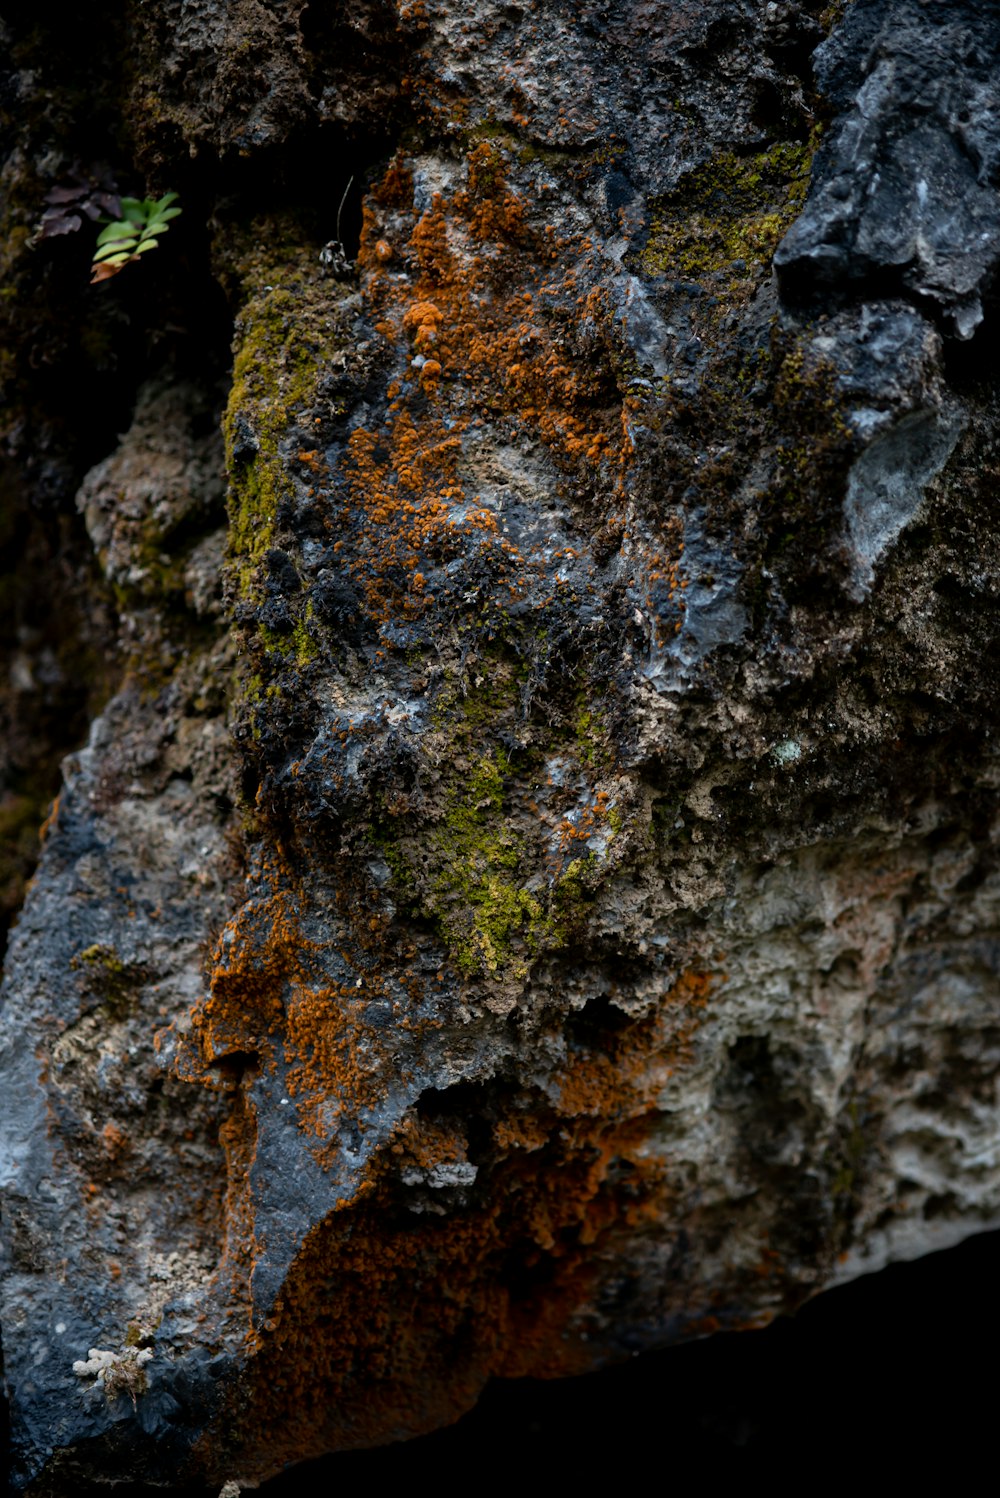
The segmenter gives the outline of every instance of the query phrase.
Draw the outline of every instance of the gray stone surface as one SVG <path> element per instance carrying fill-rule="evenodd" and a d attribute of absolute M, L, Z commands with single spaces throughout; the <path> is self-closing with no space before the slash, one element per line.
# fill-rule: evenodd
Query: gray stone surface
<path fill-rule="evenodd" d="M 998 164 L 994 116 L 1000 42 L 993 7 L 987 3 L 954 5 L 859 0 L 816 54 L 817 84 L 843 110 L 818 160 L 811 202 L 780 248 L 774 263 L 786 283 L 801 278 L 824 286 L 895 280 L 961 339 L 970 338 L 983 318 L 982 299 L 994 279 L 1000 249 L 1000 213 L 996 191 Z"/>

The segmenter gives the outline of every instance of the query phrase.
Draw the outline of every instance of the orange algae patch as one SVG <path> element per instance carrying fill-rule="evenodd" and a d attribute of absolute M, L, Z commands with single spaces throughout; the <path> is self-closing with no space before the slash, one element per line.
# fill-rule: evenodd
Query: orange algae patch
<path fill-rule="evenodd" d="M 487 1198 L 444 1219 L 401 1211 L 382 1184 L 352 1210 L 333 1213 L 307 1239 L 259 1343 L 250 1405 L 232 1414 L 241 1429 L 259 1431 L 258 1463 L 241 1469 L 264 1477 L 282 1461 L 417 1434 L 447 1423 L 471 1407 L 489 1376 L 552 1376 L 579 1373 L 594 1365 L 595 1347 L 588 1339 L 588 1308 L 598 1291 L 601 1256 L 667 1207 L 662 1175 L 641 1159 L 634 1127 L 607 1128 L 590 1122 L 554 1128 L 551 1118 L 541 1148 L 527 1158 L 504 1162 L 490 1173 Z"/>
<path fill-rule="evenodd" d="M 407 409 L 399 411 L 380 435 L 361 429 L 354 432 L 349 440 L 346 467 L 352 495 L 364 509 L 366 522 L 352 570 L 362 581 L 370 614 L 378 620 L 418 618 L 432 598 L 411 584 L 421 565 L 442 564 L 460 554 L 470 533 L 492 536 L 498 529 L 494 514 L 474 504 L 467 507 L 459 524 L 452 523 L 455 510 L 465 496 L 457 471 L 461 446 L 459 437 L 434 417 L 416 421 Z"/>
<path fill-rule="evenodd" d="M 386 1100 L 390 1084 L 406 1083 L 407 1070 L 393 1065 L 393 1056 L 383 1037 L 376 1036 L 365 1016 L 366 1005 L 385 992 L 385 984 L 369 976 L 362 980 L 320 987 L 300 986 L 293 989 L 288 1009 L 285 1033 L 286 1087 L 296 1102 L 300 1126 L 333 1149 L 331 1137 L 342 1116 L 364 1131 L 365 1116 Z M 397 1025 L 404 1028 L 403 1006 L 398 1000 L 394 1006 Z M 319 1149 L 318 1158 L 323 1162 L 328 1150 Z"/>
<path fill-rule="evenodd" d="M 255 1157 L 257 1141 L 255 1118 L 242 1093 L 236 1092 L 233 1101 L 233 1110 L 219 1129 L 219 1141 L 226 1155 L 226 1191 L 224 1205 L 225 1240 L 221 1268 L 230 1285 L 235 1308 L 241 1304 L 249 1326 L 250 1312 L 250 1279 L 257 1247 L 254 1231 L 254 1213 L 250 1188 L 250 1171 Z"/>
<path fill-rule="evenodd" d="M 649 1121 L 666 1062 L 684 1063 L 713 978 L 693 971 L 683 975 L 653 1014 L 631 1021 L 599 1047 L 571 1048 L 543 1094 L 532 1088 L 498 1099 L 476 1118 L 408 1113 L 353 1206 L 333 1211 L 306 1239 L 265 1328 L 252 1334 L 251 1401 L 232 1413 L 241 1430 L 260 1431 L 260 1447 L 245 1471 L 263 1478 L 281 1461 L 423 1433 L 455 1418 L 472 1405 L 490 1376 L 561 1376 L 585 1371 L 600 1357 L 600 1325 L 595 1309 L 606 1264 L 617 1274 L 647 1232 L 657 1236 L 675 1198 L 668 1163 L 648 1151 Z M 494 1113 L 488 1140 L 477 1143 L 478 1178 L 472 1200 L 451 1207 L 446 1217 L 409 1211 L 399 1183 L 410 1171 L 469 1161 L 468 1128 Z"/>
<path fill-rule="evenodd" d="M 403 326 L 407 329 L 416 329 L 418 336 L 422 329 L 433 330 L 439 325 L 443 316 L 433 302 L 427 301 L 421 301 L 413 304 L 408 308 L 403 318 Z"/>
<path fill-rule="evenodd" d="M 407 568 L 445 562 L 465 550 L 464 541 L 497 528 L 495 518 L 468 485 L 463 450 L 480 417 L 521 425 L 542 442 L 566 477 L 597 467 L 607 476 L 621 510 L 627 507 L 624 485 L 633 450 L 629 427 L 637 407 L 631 396 L 622 396 L 611 369 L 612 327 L 605 291 L 594 283 L 595 263 L 591 242 L 580 236 L 560 239 L 549 226 L 536 224 L 528 202 L 507 184 L 508 161 L 495 145 L 483 142 L 468 151 L 466 186 L 435 197 L 419 218 L 412 211 L 413 180 L 398 157 L 366 203 L 359 259 L 373 322 L 385 338 L 409 348 L 410 366 L 390 384 L 390 416 L 381 428 L 352 437 L 348 476 L 350 502 L 343 521 L 364 516 L 355 571 L 363 580 L 375 618 L 415 618 L 438 601 L 431 592 L 415 598 L 404 579 Z M 495 572 L 494 583 L 520 598 L 542 568 L 507 543 L 484 546 Z M 392 263 L 407 265 L 409 275 L 386 274 L 380 215 L 393 211 L 398 235 L 402 209 L 410 234 Z M 445 430 L 455 444 L 445 463 L 412 464 L 413 452 L 439 456 Z M 675 561 L 664 557 L 659 564 L 674 598 Z M 604 344 L 609 357 L 603 369 L 593 358 L 594 343 Z M 587 358 L 571 353 L 574 342 L 588 348 Z"/>
<path fill-rule="evenodd" d="M 592 1047 L 573 1056 L 560 1079 L 559 1108 L 570 1117 L 590 1116 L 611 1119 L 634 1115 L 653 1106 L 656 1090 L 675 1068 L 689 1059 L 691 1043 L 712 988 L 713 977 L 705 973 L 692 972 L 683 974 L 652 1015 L 611 1038 L 606 1047 Z"/>
<path fill-rule="evenodd" d="M 128 1137 L 114 1121 L 108 1121 L 101 1132 L 101 1142 L 109 1157 L 114 1160 L 124 1153 L 129 1147 Z"/>
<path fill-rule="evenodd" d="M 345 1115 L 356 1123 L 385 1099 L 392 1062 L 383 1038 L 374 1035 L 366 1014 L 372 1001 L 389 999 L 401 1030 L 414 1024 L 402 1011 L 420 999 L 420 984 L 412 974 L 404 975 L 408 998 L 390 994 L 386 980 L 351 964 L 333 943 L 319 944 L 306 937 L 300 911 L 308 908 L 305 897 L 284 888 L 245 905 L 223 933 L 207 997 L 192 1011 L 193 1033 L 181 1052 L 183 1074 L 211 1082 L 214 1067 L 224 1080 L 232 1057 L 239 1066 L 250 1060 L 268 1074 L 280 1060 L 285 1089 L 295 1104 L 300 1129 L 315 1140 L 320 1162 L 334 1145 L 338 1120 Z M 331 968 L 343 975 L 331 981 Z"/>
<path fill-rule="evenodd" d="M 268 1475 L 279 1461 L 433 1428 L 467 1408 L 491 1374 L 575 1372 L 593 1364 L 578 1321 L 595 1290 L 599 1254 L 668 1211 L 663 1166 L 642 1153 L 657 1084 L 686 1059 L 710 983 L 702 974 L 686 974 L 663 1001 L 663 1015 L 632 1023 L 605 1047 L 571 1049 L 546 1095 L 498 1120 L 475 1200 L 444 1220 L 410 1213 L 399 1198 L 398 1170 L 468 1162 L 468 1142 L 458 1128 L 408 1116 L 354 1200 L 313 1229 L 264 1332 L 255 1333 L 260 1371 L 251 1409 L 237 1418 L 260 1431 L 260 1475 Z M 376 621 L 417 619 L 438 602 L 427 574 L 476 548 L 517 598 L 540 569 L 503 538 L 495 513 L 471 490 L 464 461 L 465 445 L 481 414 L 541 441 L 560 472 L 571 477 L 599 464 L 625 511 L 633 404 L 588 362 L 574 357 L 567 331 L 610 340 L 610 316 L 602 291 L 584 291 L 590 247 L 533 227 L 526 202 L 506 187 L 504 159 L 491 147 L 475 148 L 466 190 L 435 199 L 406 237 L 392 230 L 392 257 L 369 206 L 361 251 L 369 303 L 390 358 L 412 361 L 392 379 L 386 420 L 351 434 L 342 471 L 348 488 L 338 543 Z M 204 1068 L 246 1053 L 266 1072 L 281 1062 L 301 1126 L 322 1161 L 342 1117 L 360 1125 L 384 1099 L 394 1058 L 385 1025 L 376 1034 L 365 1013 L 373 999 L 390 1006 L 401 1029 L 420 1000 L 418 977 L 389 978 L 364 966 L 366 951 L 384 958 L 385 938 L 340 953 L 306 938 L 307 894 L 280 890 L 241 911 L 233 923 L 194 1026 Z M 241 1096 L 224 1138 L 230 1162 L 230 1262 L 249 1278 L 256 1253 L 247 1179 L 254 1146 L 252 1113 Z M 603 791 L 580 816 L 562 818 L 555 841 L 562 856 L 579 855 L 610 815 Z M 411 210 L 413 182 L 397 162 L 372 196 L 374 205 Z M 664 558 L 654 581 L 675 593 L 674 562 Z M 302 450 L 298 461 L 321 478 L 318 454 Z"/>

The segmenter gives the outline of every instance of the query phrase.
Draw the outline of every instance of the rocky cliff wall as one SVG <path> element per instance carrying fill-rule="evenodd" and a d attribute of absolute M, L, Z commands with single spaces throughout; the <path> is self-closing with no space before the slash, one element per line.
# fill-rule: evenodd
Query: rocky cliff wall
<path fill-rule="evenodd" d="M 82 614 L 95 661 L 52 688 L 79 716 L 40 730 L 39 763 L 68 748 L 88 691 L 93 721 L 64 783 L 9 947 L 2 1027 L 3 1345 L 19 1484 L 38 1494 L 119 1478 L 254 1485 L 287 1461 L 402 1438 L 452 1420 L 491 1377 L 574 1372 L 721 1327 L 753 1327 L 828 1285 L 1000 1223 L 996 602 L 997 399 L 989 356 L 1000 250 L 1000 52 L 994 6 L 916 2 L 123 5 L 57 39 L 30 15 L 11 19 L 5 88 L 11 513 L 19 514 L 59 651 L 66 660 Z M 54 183 L 110 171 L 123 188 L 179 191 L 184 213 L 156 252 L 99 286 L 86 288 L 87 230 L 32 242 Z"/>

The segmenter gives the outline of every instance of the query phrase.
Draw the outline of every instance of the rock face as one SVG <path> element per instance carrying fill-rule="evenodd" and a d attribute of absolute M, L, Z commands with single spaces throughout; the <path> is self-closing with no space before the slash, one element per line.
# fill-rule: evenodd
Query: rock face
<path fill-rule="evenodd" d="M 72 756 L 7 958 L 2 1026 L 3 1354 L 18 1483 L 39 1495 L 111 1480 L 256 1484 L 291 1460 L 416 1435 L 460 1415 L 490 1376 L 566 1374 L 716 1328 L 758 1326 L 836 1281 L 1000 1224 L 996 642 L 998 401 L 988 360 L 1000 239 L 999 27 L 986 1 L 855 0 L 853 6 L 725 0 L 458 6 L 454 0 L 373 0 L 340 8 L 200 2 L 130 7 L 64 43 L 14 24 L 6 106 L 7 255 L 13 278 L 10 470 L 29 491 L 56 462 L 67 535 L 85 525 L 105 583 L 77 563 L 77 592 L 119 612 L 121 667 L 84 750 Z M 153 256 L 86 291 L 87 232 L 29 244 L 46 189 L 106 157 L 126 189 L 178 190 L 185 214 Z M 23 315 L 65 306 L 50 365 L 109 370 L 89 445 L 67 431 L 82 380 L 40 376 Z M 69 105 L 96 67 L 103 80 L 82 145 Z"/>

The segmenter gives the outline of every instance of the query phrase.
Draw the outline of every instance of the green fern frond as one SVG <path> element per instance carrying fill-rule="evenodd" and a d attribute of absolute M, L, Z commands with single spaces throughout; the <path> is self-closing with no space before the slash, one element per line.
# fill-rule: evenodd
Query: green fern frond
<path fill-rule="evenodd" d="M 98 234 L 97 247 L 92 260 L 92 283 L 105 280 L 116 274 L 126 265 L 157 245 L 161 236 L 168 230 L 170 221 L 183 211 L 173 205 L 177 197 L 176 192 L 167 192 L 160 200 L 121 198 L 122 217 L 107 224 Z"/>

